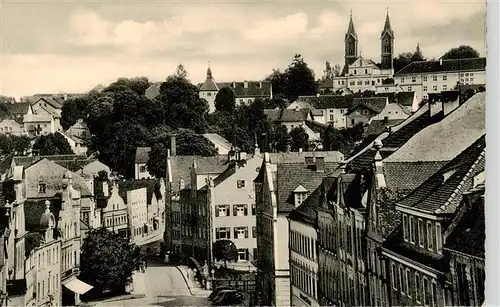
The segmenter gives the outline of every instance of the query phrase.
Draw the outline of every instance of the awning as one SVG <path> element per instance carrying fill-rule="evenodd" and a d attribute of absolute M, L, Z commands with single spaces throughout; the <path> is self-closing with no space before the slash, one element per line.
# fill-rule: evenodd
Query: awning
<path fill-rule="evenodd" d="M 64 284 L 64 286 L 73 292 L 74 292 L 81 295 L 82 294 L 84 294 L 93 288 L 93 286 L 89 285 L 86 283 L 76 278 Z"/>

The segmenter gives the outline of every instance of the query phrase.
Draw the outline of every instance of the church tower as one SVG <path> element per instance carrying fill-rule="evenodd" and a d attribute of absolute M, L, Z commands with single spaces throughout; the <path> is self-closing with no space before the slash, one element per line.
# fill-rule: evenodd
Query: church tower
<path fill-rule="evenodd" d="M 348 65 L 352 64 L 357 58 L 358 54 L 358 40 L 357 35 L 355 31 L 353 22 L 352 17 L 352 13 L 351 11 L 350 18 L 350 19 L 347 32 L 345 36 L 345 60 L 346 70 Z"/>
<path fill-rule="evenodd" d="M 389 17 L 389 13 L 387 12 L 384 28 L 381 34 L 381 69 L 393 69 L 393 64 L 394 42 L 394 34 L 392 30 Z"/>

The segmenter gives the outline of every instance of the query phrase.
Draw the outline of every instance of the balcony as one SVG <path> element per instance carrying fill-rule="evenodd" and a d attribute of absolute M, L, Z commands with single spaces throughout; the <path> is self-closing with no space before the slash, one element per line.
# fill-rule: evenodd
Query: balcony
<path fill-rule="evenodd" d="M 78 267 L 74 267 L 63 272 L 62 272 L 61 276 L 61 280 L 63 280 L 72 276 L 80 274 L 79 273 L 79 267 L 77 266 Z"/>

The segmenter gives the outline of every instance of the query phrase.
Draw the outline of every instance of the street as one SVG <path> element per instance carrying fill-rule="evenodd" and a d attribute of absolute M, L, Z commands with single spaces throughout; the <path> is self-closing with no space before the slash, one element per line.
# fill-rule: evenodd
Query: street
<path fill-rule="evenodd" d="M 110 302 L 102 302 L 95 307 L 108 306 L 193 306 L 207 306 L 211 304 L 206 297 L 202 297 L 192 296 L 180 271 L 174 266 L 166 266 L 162 263 L 153 263 L 149 262 L 145 275 L 146 296 L 144 298 L 127 300 Z"/>

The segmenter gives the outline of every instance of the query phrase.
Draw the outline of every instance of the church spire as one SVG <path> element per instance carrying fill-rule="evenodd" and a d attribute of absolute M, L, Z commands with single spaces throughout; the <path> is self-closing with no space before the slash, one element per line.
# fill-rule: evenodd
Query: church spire
<path fill-rule="evenodd" d="M 210 60 L 208 63 L 207 75 L 207 79 L 213 79 L 212 76 L 212 72 L 210 66 Z"/>
<path fill-rule="evenodd" d="M 382 32 L 381 37 L 383 37 L 385 33 L 387 33 L 393 37 L 394 37 L 394 34 L 392 30 L 389 15 L 389 10 L 387 7 L 387 12 L 385 21 L 384 28 Z"/>
<path fill-rule="evenodd" d="M 348 28 L 345 39 L 347 40 L 348 37 L 351 36 L 355 38 L 357 41 L 357 35 L 354 26 L 352 16 L 352 9 L 350 12 L 350 18 Z"/>

